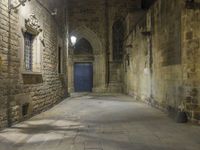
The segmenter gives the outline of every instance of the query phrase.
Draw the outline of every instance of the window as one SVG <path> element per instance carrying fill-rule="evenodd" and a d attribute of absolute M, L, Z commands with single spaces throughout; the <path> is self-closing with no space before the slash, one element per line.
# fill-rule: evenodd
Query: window
<path fill-rule="evenodd" d="M 25 72 L 29 72 L 40 73 L 41 71 L 41 43 L 39 39 L 39 36 L 31 34 L 32 33 L 26 32 L 24 34 L 24 70 Z"/>
<path fill-rule="evenodd" d="M 28 71 L 32 71 L 32 64 L 33 52 L 33 48 L 32 50 L 33 46 L 33 35 L 30 35 L 32 34 L 26 32 L 24 36 L 24 58 L 25 70 Z"/>
<path fill-rule="evenodd" d="M 145 10 L 150 8 L 150 6 L 156 1 L 154 0 L 142 0 L 141 3 L 141 8 Z"/>
<path fill-rule="evenodd" d="M 41 27 L 35 15 L 33 14 L 32 14 L 28 17 L 30 18 L 25 19 L 25 23 L 23 28 L 22 26 L 23 41 L 22 39 L 23 45 L 22 47 L 23 51 L 22 53 L 23 59 L 21 62 L 24 63 L 21 65 L 23 68 L 22 72 L 26 74 L 27 73 L 41 74 L 42 68 L 41 63 L 42 65 L 42 49 L 45 45 Z"/>
<path fill-rule="evenodd" d="M 90 43 L 87 39 L 83 38 L 82 38 L 75 44 L 74 49 L 74 54 L 77 55 L 92 55 L 93 53 L 93 49 Z"/>
<path fill-rule="evenodd" d="M 113 60 L 116 61 L 122 61 L 123 55 L 123 47 L 124 33 L 124 29 L 123 22 L 120 20 L 119 20 L 115 22 L 113 26 Z"/>

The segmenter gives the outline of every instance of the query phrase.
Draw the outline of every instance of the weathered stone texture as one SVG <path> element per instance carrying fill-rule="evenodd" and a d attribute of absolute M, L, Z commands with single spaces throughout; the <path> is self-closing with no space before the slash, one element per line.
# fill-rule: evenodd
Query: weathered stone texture
<path fill-rule="evenodd" d="M 70 25 L 69 31 L 70 35 L 76 35 L 79 41 L 80 38 L 84 38 L 89 41 L 93 49 L 94 59 L 95 60 L 90 60 L 87 56 L 83 59 L 77 59 L 73 56 L 73 52 L 70 52 L 70 58 L 71 58 L 68 63 L 68 67 L 69 71 L 68 76 L 70 82 L 69 83 L 69 91 L 72 92 L 74 91 L 74 82 L 73 66 L 75 62 L 85 62 L 83 61 L 93 62 L 94 71 L 93 90 L 94 92 L 101 91 L 101 92 L 105 91 L 105 61 L 104 57 L 105 53 L 105 38 L 104 40 L 105 34 L 105 8 L 104 1 L 96 0 L 89 0 L 85 1 L 77 0 L 70 0 L 69 3 L 69 27 Z M 70 50 L 73 51 L 73 49 Z"/>
<path fill-rule="evenodd" d="M 200 88 L 200 58 L 199 60 L 200 54 L 200 26 L 199 28 L 200 20 L 200 12 L 199 8 L 196 9 L 196 6 L 191 8 L 182 10 L 182 24 L 181 28 L 182 30 L 181 34 L 182 38 L 182 60 L 183 70 L 183 82 L 185 93 L 184 92 L 185 99 L 184 99 L 187 105 L 187 110 L 190 112 L 191 116 L 191 120 L 192 118 L 195 122 L 195 119 L 199 120 L 200 118 L 200 94 L 199 96 Z M 197 6 L 198 6 L 200 1 L 198 1 Z"/>
<path fill-rule="evenodd" d="M 58 58 L 57 53 L 58 45 L 65 49 L 65 45 L 64 41 L 59 43 L 59 39 L 65 38 L 64 29 L 65 24 L 64 21 L 63 16 L 66 16 L 64 10 L 65 6 L 61 2 L 49 1 L 39 1 L 35 1 L 27 2 L 25 7 L 20 7 L 19 12 L 16 13 L 12 11 L 9 15 L 8 6 L 8 0 L 0 0 L 0 128 L 13 124 L 20 121 L 24 119 L 21 115 L 21 109 L 22 105 L 26 102 L 31 103 L 32 107 L 32 111 L 28 113 L 29 117 L 46 109 L 58 102 L 64 97 L 66 89 L 66 85 L 65 80 L 61 78 L 57 71 Z M 36 15 L 43 29 L 44 38 L 45 46 L 42 50 L 42 73 L 39 78 L 35 77 L 31 75 L 23 75 L 21 69 L 22 64 L 20 60 L 22 60 L 21 55 L 23 47 L 20 43 L 23 39 L 22 31 L 21 30 L 22 26 L 20 20 L 23 19 L 23 15 L 29 15 L 33 13 Z M 60 8 L 56 17 L 52 16 L 47 10 L 52 10 L 52 8 L 59 7 Z M 57 22 L 60 18 L 62 24 L 58 26 Z M 26 95 L 30 96 L 30 100 L 27 100 Z M 63 73 L 67 72 L 63 69 Z"/>
<path fill-rule="evenodd" d="M 86 1 L 78 0 L 69 0 L 69 27 L 70 25 L 69 31 L 71 35 L 73 35 L 86 38 L 91 44 L 94 50 L 94 59 L 93 63 L 94 67 L 94 85 L 93 92 L 103 92 L 108 91 L 112 92 L 114 91 L 121 92 L 121 88 L 122 76 L 121 72 L 122 64 L 117 62 L 113 62 L 112 53 L 112 37 L 113 35 L 112 30 L 114 22 L 125 17 L 128 11 L 132 11 L 140 7 L 140 0 L 133 1 L 129 0 L 125 1 L 117 0 L 84 0 Z M 69 91 L 72 92 L 73 90 L 73 65 L 76 60 L 73 60 L 73 53 L 71 53 L 71 61 L 69 61 L 69 74 L 68 76 L 70 81 L 69 86 Z M 97 42 L 94 41 L 99 41 L 100 48 L 96 49 Z M 114 83 L 114 85 L 108 88 L 107 87 L 108 83 Z M 116 91 L 111 89 L 116 88 Z M 90 37 L 96 37 L 92 39 Z M 111 67 L 114 65 L 116 67 Z"/>
<path fill-rule="evenodd" d="M 200 29 L 199 25 L 200 21 L 200 10 L 198 9 L 184 9 L 182 12 L 182 19 L 181 17 L 182 23 L 182 27 L 181 25 L 182 31 L 182 35 L 181 33 L 182 39 L 182 51 L 183 79 L 183 83 L 185 87 L 185 92 L 186 90 L 185 96 L 189 96 L 188 94 L 192 91 L 197 91 L 197 92 L 194 98 L 199 102 L 200 102 L 200 97 L 199 93 L 200 89 L 200 58 L 199 60 L 200 54 Z"/>
<path fill-rule="evenodd" d="M 198 93 L 199 90 L 199 58 L 198 60 L 199 52 L 199 38 L 200 33 L 199 22 L 199 9 L 187 9 L 184 2 L 180 0 L 175 1 L 171 0 L 167 1 L 158 0 L 148 11 L 143 20 L 141 20 L 129 35 L 129 36 L 126 40 L 126 45 L 132 45 L 132 47 L 126 48 L 126 53 L 128 53 L 130 63 L 127 68 L 124 79 L 124 88 L 126 92 L 135 96 L 139 99 L 147 101 L 161 108 L 177 108 L 190 94 L 195 88 Z M 200 100 L 198 94 L 196 95 L 196 99 Z M 124 63 L 126 63 L 127 59 L 124 59 Z"/>
<path fill-rule="evenodd" d="M 155 102 L 164 107 L 178 107 L 183 99 L 182 92 L 182 77 L 181 54 L 181 19 L 180 21 L 182 5 L 181 0 L 173 1 L 174 0 L 164 1 L 158 0 L 152 8 L 151 10 L 152 22 L 152 58 L 153 62 L 152 67 L 153 72 L 152 73 L 152 96 Z"/>
<path fill-rule="evenodd" d="M 124 91 L 128 94 L 135 96 L 136 100 L 141 98 L 143 99 L 150 96 L 150 77 L 149 54 L 149 50 L 148 37 L 145 36 L 141 34 L 142 30 L 145 28 L 146 24 L 145 19 L 142 19 L 136 27 L 136 30 L 130 34 L 126 41 L 126 56 L 128 56 L 124 58 L 125 69 L 124 80 Z"/>

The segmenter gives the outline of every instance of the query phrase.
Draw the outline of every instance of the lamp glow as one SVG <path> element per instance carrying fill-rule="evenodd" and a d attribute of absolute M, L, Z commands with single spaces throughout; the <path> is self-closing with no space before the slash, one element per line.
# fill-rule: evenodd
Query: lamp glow
<path fill-rule="evenodd" d="M 72 45 L 74 46 L 76 44 L 77 38 L 75 36 L 71 36 L 71 39 L 70 37 Z"/>

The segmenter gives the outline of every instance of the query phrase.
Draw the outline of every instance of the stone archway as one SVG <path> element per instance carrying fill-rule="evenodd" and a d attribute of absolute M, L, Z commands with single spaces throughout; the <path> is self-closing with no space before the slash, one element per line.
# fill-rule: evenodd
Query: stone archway
<path fill-rule="evenodd" d="M 74 77 L 73 71 L 74 73 L 74 69 L 73 67 L 75 63 L 80 62 L 91 62 L 93 65 L 93 92 L 105 92 L 106 88 L 105 76 L 106 67 L 105 58 L 105 54 L 102 43 L 100 39 L 96 34 L 95 32 L 85 26 L 81 26 L 70 32 L 70 36 L 74 36 L 77 38 L 77 42 L 78 41 L 83 38 L 89 41 L 93 49 L 93 57 L 81 57 L 75 58 L 73 54 L 74 53 L 69 53 L 68 67 L 69 69 L 68 70 L 69 92 L 74 92 L 74 80 L 73 75 Z M 70 49 L 73 51 L 73 48 Z"/>
<path fill-rule="evenodd" d="M 82 38 L 84 38 L 88 40 L 91 44 L 93 48 L 94 52 L 94 54 L 98 54 L 97 55 L 101 53 L 103 51 L 102 44 L 99 38 L 96 34 L 96 33 L 91 30 L 85 26 L 82 26 L 75 29 L 75 30 L 70 33 L 70 35 L 73 35 L 77 37 L 77 41 Z"/>

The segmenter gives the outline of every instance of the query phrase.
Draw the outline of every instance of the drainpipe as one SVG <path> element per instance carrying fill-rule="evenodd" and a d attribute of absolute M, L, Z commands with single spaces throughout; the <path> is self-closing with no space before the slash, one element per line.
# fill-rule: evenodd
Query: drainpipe
<path fill-rule="evenodd" d="M 65 86 L 65 97 L 68 97 L 69 96 L 68 85 L 69 85 L 68 82 L 68 66 L 69 50 L 69 30 L 68 15 L 68 8 L 69 8 L 68 4 L 68 0 L 65 0 L 64 5 L 65 3 L 65 9 L 64 7 L 65 11 L 64 9 L 65 17 L 65 25 L 64 29 L 65 33 L 63 40 L 64 38 L 64 45 L 66 46 L 64 46 L 66 50 L 65 51 L 65 59 L 64 63 L 65 62 L 64 66 L 65 74 L 64 72 L 65 76 L 64 74 Z"/>
<path fill-rule="evenodd" d="M 11 99 L 11 67 L 10 69 L 11 65 L 11 55 L 10 57 L 11 53 L 11 13 L 12 13 L 10 8 L 11 4 L 11 0 L 8 0 L 8 45 L 7 49 L 8 49 L 7 59 L 8 63 L 7 70 L 7 76 L 8 80 L 7 87 L 7 107 L 6 105 L 7 109 L 7 124 L 9 128 L 12 124 L 11 117 L 10 105 L 11 101 L 10 103 Z"/>

